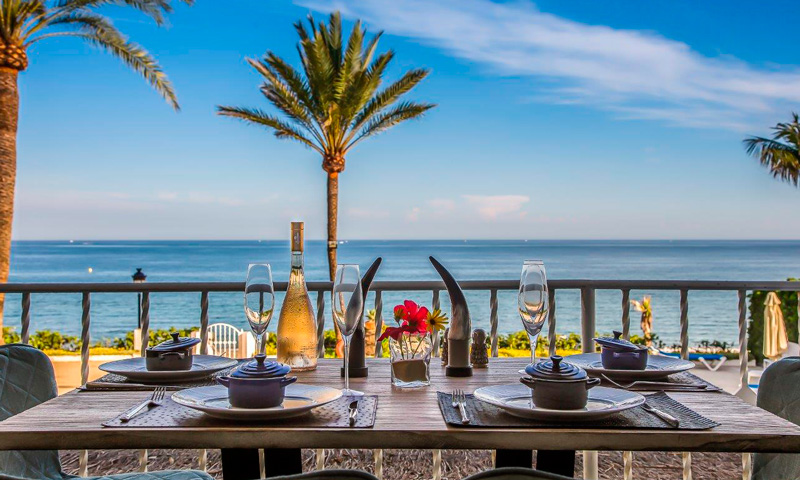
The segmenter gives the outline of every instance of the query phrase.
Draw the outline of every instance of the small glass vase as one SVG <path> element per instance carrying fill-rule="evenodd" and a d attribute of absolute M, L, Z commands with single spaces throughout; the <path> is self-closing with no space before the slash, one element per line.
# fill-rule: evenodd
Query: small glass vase
<path fill-rule="evenodd" d="M 429 367 L 433 346 L 433 342 L 430 333 L 423 334 L 404 334 L 397 340 L 389 337 L 389 344 L 392 378 L 392 384 L 397 387 L 406 388 L 412 388 L 430 385 L 430 372 Z"/>

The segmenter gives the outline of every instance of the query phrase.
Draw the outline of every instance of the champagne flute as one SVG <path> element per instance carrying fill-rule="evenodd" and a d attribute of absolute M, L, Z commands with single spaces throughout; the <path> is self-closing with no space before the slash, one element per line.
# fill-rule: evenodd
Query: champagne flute
<path fill-rule="evenodd" d="M 256 354 L 265 354 L 267 329 L 273 315 L 275 300 L 271 268 L 269 264 L 249 264 L 245 287 L 244 304 L 245 313 L 256 341 Z"/>
<path fill-rule="evenodd" d="M 518 306 L 523 325 L 529 337 L 531 346 L 531 365 L 535 364 L 536 358 L 536 346 L 538 337 L 545 323 L 550 306 L 545 268 L 543 262 L 539 260 L 526 260 L 523 265 L 518 296 Z"/>
<path fill-rule="evenodd" d="M 336 270 L 332 293 L 332 315 L 344 340 L 344 359 L 345 387 L 342 395 L 349 396 L 361 396 L 363 392 L 349 390 L 349 350 L 352 337 L 359 324 L 363 309 L 363 300 L 360 276 L 359 266 L 355 264 L 338 264 Z"/>

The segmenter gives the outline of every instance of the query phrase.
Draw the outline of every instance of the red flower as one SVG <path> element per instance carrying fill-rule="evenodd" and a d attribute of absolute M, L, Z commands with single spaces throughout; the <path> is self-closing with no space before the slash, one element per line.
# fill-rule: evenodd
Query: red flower
<path fill-rule="evenodd" d="M 397 305 L 394 309 L 394 317 L 395 319 L 399 324 L 400 320 L 404 319 L 406 315 L 406 311 L 404 306 L 402 305 Z"/>
<path fill-rule="evenodd" d="M 379 342 L 383 340 L 388 337 L 390 337 L 396 341 L 399 341 L 400 338 L 405 331 L 403 327 L 386 327 L 386 328 L 377 341 Z"/>

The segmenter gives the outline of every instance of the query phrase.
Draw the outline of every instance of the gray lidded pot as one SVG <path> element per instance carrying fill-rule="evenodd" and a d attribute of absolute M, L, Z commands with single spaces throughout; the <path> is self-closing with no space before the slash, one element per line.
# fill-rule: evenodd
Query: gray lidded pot
<path fill-rule="evenodd" d="M 636 345 L 620 337 L 622 333 L 618 331 L 613 331 L 614 338 L 607 337 L 595 338 L 594 340 L 601 345 L 601 361 L 604 368 L 610 370 L 645 370 L 648 363 L 648 350 L 646 346 Z"/>
<path fill-rule="evenodd" d="M 575 365 L 563 361 L 562 356 L 551 356 L 550 359 L 526 367 L 525 372 L 530 376 L 519 379 L 522 383 L 532 389 L 532 397 L 534 405 L 538 408 L 558 410 L 575 410 L 585 408 L 588 401 L 588 390 L 600 383 L 600 379 L 589 378 L 585 370 Z"/>
<path fill-rule="evenodd" d="M 192 353 L 194 346 L 201 342 L 199 338 L 180 337 L 178 332 L 171 332 L 172 339 L 163 342 L 153 347 L 147 348 L 145 352 L 145 366 L 148 371 L 171 371 L 190 370 L 193 362 Z"/>
<path fill-rule="evenodd" d="M 285 387 L 297 381 L 297 376 L 289 377 L 285 376 L 292 370 L 289 366 L 273 361 L 267 362 L 264 354 L 255 355 L 255 360 L 243 365 L 229 376 L 218 377 L 216 381 L 228 389 L 228 396 L 231 406 L 238 408 L 256 408 L 261 409 L 279 406 L 283 403 L 285 392 Z"/>

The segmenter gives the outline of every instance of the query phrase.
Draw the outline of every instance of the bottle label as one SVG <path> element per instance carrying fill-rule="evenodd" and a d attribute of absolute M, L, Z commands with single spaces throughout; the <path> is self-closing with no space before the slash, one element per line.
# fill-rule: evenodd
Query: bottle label
<path fill-rule="evenodd" d="M 303 222 L 291 222 L 291 250 L 294 252 L 303 252 L 303 232 L 304 226 Z"/>

